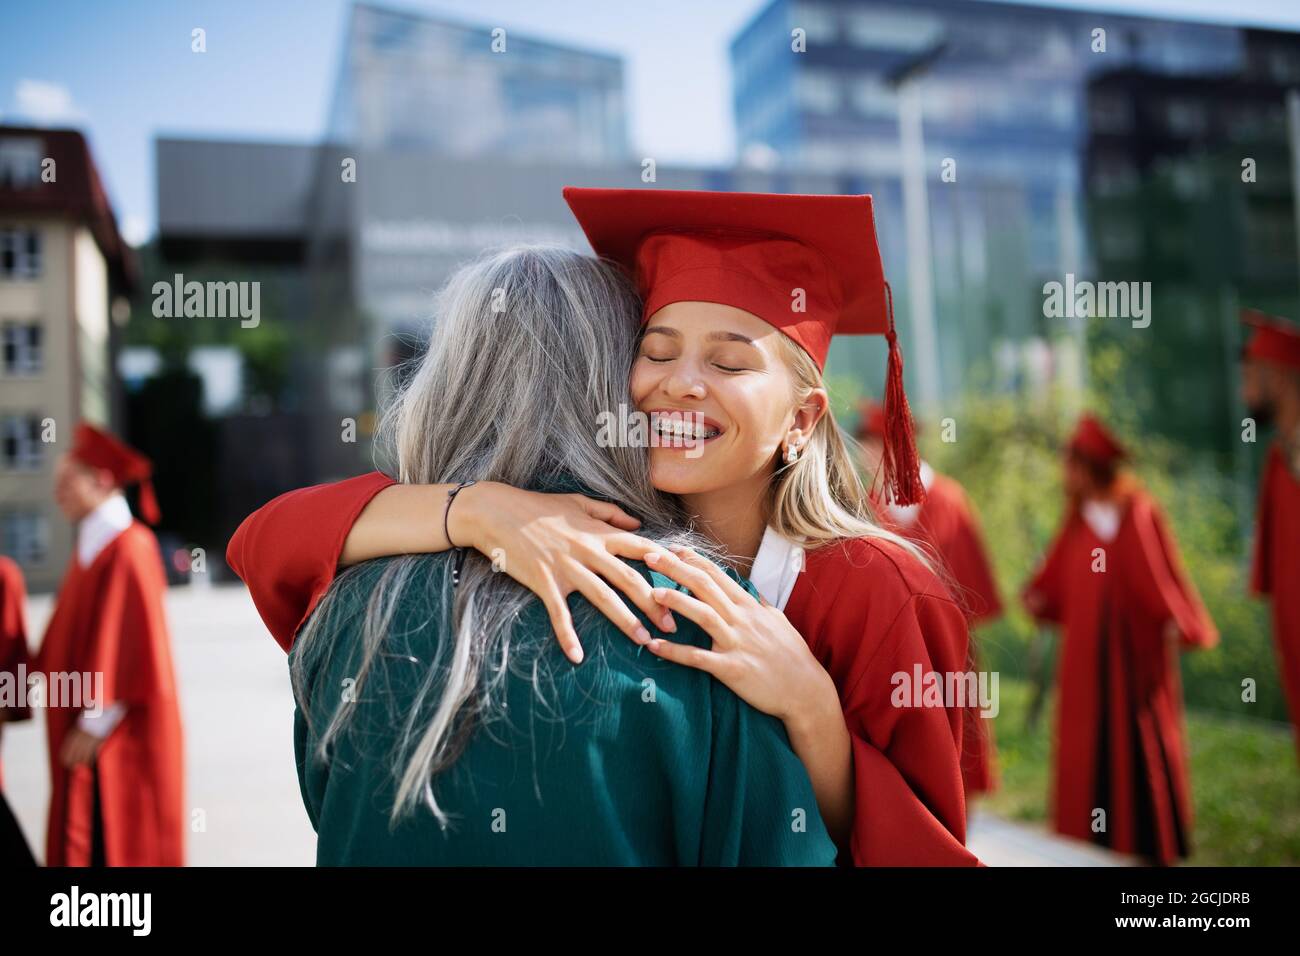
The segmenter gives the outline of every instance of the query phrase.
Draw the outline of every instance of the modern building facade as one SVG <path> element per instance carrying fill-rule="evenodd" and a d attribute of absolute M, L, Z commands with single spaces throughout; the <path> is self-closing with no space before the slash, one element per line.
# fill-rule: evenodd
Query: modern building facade
<path fill-rule="evenodd" d="M 83 419 L 111 428 L 115 423 L 116 395 L 111 357 L 115 326 L 124 321 L 135 269 L 132 254 L 117 231 L 113 214 L 85 138 L 76 131 L 0 127 L 0 551 L 18 560 L 33 591 L 53 588 L 71 554 L 72 530 L 51 500 L 55 457 L 69 442 L 76 423 Z"/>
<path fill-rule="evenodd" d="M 622 61 L 619 57 L 546 42 L 491 24 L 466 24 L 359 2 L 353 7 L 329 116 L 328 140 L 371 150 L 433 150 L 455 157 L 494 157 L 525 161 L 608 163 L 623 161 L 628 154 Z"/>
<path fill-rule="evenodd" d="M 1295 189 L 1290 173 L 1297 131 L 1287 128 L 1284 105 L 1288 91 L 1300 85 L 1300 33 L 971 0 L 772 0 L 733 40 L 734 107 L 741 160 L 844 176 L 878 197 L 883 251 L 905 316 L 912 312 L 903 181 L 909 173 L 925 180 L 922 232 L 932 270 L 935 355 L 909 353 L 909 364 L 934 363 L 941 401 L 951 401 L 965 388 L 1018 382 L 1017 361 L 1049 344 L 1058 354 L 1050 369 L 1070 369 L 1061 352 L 1080 356 L 1097 327 L 1044 317 L 1042 285 L 1071 273 L 1079 278 L 1149 280 L 1163 297 L 1154 320 L 1164 324 L 1161 342 L 1193 362 L 1185 378 L 1213 383 L 1205 402 L 1232 408 L 1224 364 L 1199 366 L 1193 357 L 1235 352 L 1236 330 L 1207 302 L 1224 293 L 1225 278 L 1198 268 L 1197 230 L 1186 230 L 1185 216 L 1202 215 L 1201 230 L 1219 230 L 1199 252 L 1222 246 L 1259 250 L 1231 276 L 1239 297 L 1289 315 L 1297 311 Z M 1166 272 L 1152 251 L 1151 230 L 1188 247 L 1175 272 Z M 924 144 L 919 160 L 905 155 L 903 131 L 909 107 L 917 111 Z M 1179 200 L 1173 219 L 1158 221 L 1131 201 L 1137 195 Z M 1259 182 L 1242 189 L 1240 162 L 1248 154 L 1260 158 Z M 1187 318 L 1188 283 L 1198 286 L 1195 316 Z M 1213 227 L 1204 208 L 1227 202 Z M 1211 435 L 1170 436 L 1208 447 Z M 1197 328 L 1213 329 L 1212 344 Z"/>

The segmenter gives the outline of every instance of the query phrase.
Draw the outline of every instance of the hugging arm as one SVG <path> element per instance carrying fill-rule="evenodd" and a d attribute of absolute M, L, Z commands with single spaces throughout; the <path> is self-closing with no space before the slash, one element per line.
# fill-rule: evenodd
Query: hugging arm
<path fill-rule="evenodd" d="M 621 559 L 642 559 L 658 546 L 630 532 L 640 524 L 615 505 L 574 494 L 542 494 L 484 481 L 459 491 L 448 513 L 448 493 L 456 486 L 401 484 L 376 471 L 353 479 L 296 490 L 276 498 L 245 519 L 227 547 L 227 561 L 249 588 L 256 606 L 277 642 L 286 649 L 331 583 L 339 567 L 390 555 L 439 552 L 454 546 L 473 547 L 542 600 L 565 653 L 576 662 L 583 657 L 565 598 L 571 593 L 580 592 L 628 636 L 642 644 L 650 638 L 614 588 L 622 591 L 645 613 L 671 630 L 671 617 L 653 601 L 648 583 Z"/>

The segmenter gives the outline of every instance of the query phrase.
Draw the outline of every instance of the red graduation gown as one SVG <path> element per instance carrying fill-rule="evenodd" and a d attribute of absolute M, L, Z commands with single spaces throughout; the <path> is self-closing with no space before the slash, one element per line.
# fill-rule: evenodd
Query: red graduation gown
<path fill-rule="evenodd" d="M 0 555 L 0 674 L 12 675 L 5 679 L 11 682 L 15 694 L 25 694 L 26 690 L 21 684 L 18 667 L 28 663 L 28 652 L 26 638 L 25 605 L 26 599 L 25 583 L 19 566 L 9 558 Z M 0 721 L 12 722 L 29 719 L 31 708 L 24 706 L 7 707 L 0 701 Z M 0 791 L 3 791 L 3 772 L 0 764 Z"/>
<path fill-rule="evenodd" d="M 1292 724 L 1296 729 L 1296 743 L 1300 753 L 1300 480 L 1287 468 L 1281 447 L 1275 442 L 1270 450 L 1262 480 L 1251 586 L 1256 594 L 1271 596 L 1272 605 L 1273 635 Z"/>
<path fill-rule="evenodd" d="M 857 865 L 976 865 L 979 861 L 964 847 L 966 818 L 960 767 L 962 715 L 959 709 L 892 706 L 895 673 L 965 671 L 967 628 L 964 615 L 935 576 L 898 546 L 885 542 L 849 541 L 810 552 L 785 611 L 836 683 L 853 740 L 857 805 L 851 843 L 853 859 Z M 373 472 L 355 479 L 288 492 L 247 517 L 230 542 L 226 560 L 245 582 L 272 635 L 285 649 L 332 581 L 346 534 L 367 502 L 393 480 Z"/>
<path fill-rule="evenodd" d="M 1142 489 L 1134 489 L 1125 497 L 1119 530 L 1109 543 L 1096 536 L 1076 509 L 1071 512 L 1038 572 L 1024 589 L 1025 607 L 1039 619 L 1062 626 L 1054 748 L 1053 819 L 1057 832 L 1167 864 L 1188 853 L 1192 816 L 1178 661 L 1164 634 L 1169 619 L 1177 623 L 1183 647 L 1205 648 L 1217 644 L 1217 631 L 1179 560 L 1175 544 L 1157 504 Z M 1105 832 L 1094 832 L 1094 809 L 1105 810 Z M 1104 554 L 1105 572 L 1093 571 L 1097 548 Z"/>
<path fill-rule="evenodd" d="M 966 609 L 971 625 L 990 622 L 1001 616 L 1003 607 L 993 571 L 976 515 L 962 486 L 952 478 L 936 473 L 912 524 L 905 526 L 895 523 L 888 508 L 877 506 L 877 512 L 882 525 L 921 545 L 940 563 L 955 598 Z M 965 709 L 962 766 L 963 782 L 967 795 L 990 792 L 997 787 L 996 759 L 992 720 L 982 719 L 980 706 L 976 703 Z M 972 667 L 979 671 L 978 655 L 972 639 L 971 653 Z"/>
<path fill-rule="evenodd" d="M 58 760 L 63 738 L 80 716 L 81 707 L 49 707 L 47 713 L 48 747 L 52 779 L 46 865 L 87 865 L 91 862 L 95 779 L 97 775 L 105 861 L 111 866 L 182 866 L 184 827 L 182 737 L 169 635 L 164 612 L 165 576 L 156 539 L 149 529 L 136 521 L 107 545 L 85 569 L 72 557 L 38 656 L 38 665 L 44 673 L 103 672 L 102 704 L 125 703 L 127 712 L 99 750 L 94 772 L 84 765 L 68 772 Z"/>

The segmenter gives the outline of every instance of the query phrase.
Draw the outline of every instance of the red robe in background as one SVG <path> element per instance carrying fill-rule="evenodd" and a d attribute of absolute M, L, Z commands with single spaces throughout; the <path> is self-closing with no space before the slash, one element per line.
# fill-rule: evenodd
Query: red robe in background
<path fill-rule="evenodd" d="M 1280 446 L 1275 442 L 1270 450 L 1261 485 L 1254 561 L 1252 573 L 1252 588 L 1255 593 L 1271 596 L 1274 641 L 1299 753 L 1300 751 L 1300 480 L 1288 469 Z"/>
<path fill-rule="evenodd" d="M 1207 648 L 1217 643 L 1218 633 L 1182 567 L 1159 506 L 1142 489 L 1132 488 L 1124 495 L 1119 529 L 1109 542 L 1099 537 L 1073 508 L 1041 567 L 1024 591 L 1025 606 L 1037 619 L 1061 625 L 1062 641 L 1058 673 L 1053 789 L 1053 824 L 1059 833 L 1168 864 L 1189 853 L 1192 813 L 1178 660 L 1165 633 L 1170 619 L 1177 625 L 1183 647 Z M 1094 832 L 1094 810 L 1105 810 L 1105 832 Z M 1092 570 L 1103 556 L 1105 571 Z"/>
<path fill-rule="evenodd" d="M 926 500 L 917 506 L 913 520 L 903 523 L 897 510 L 876 502 L 878 517 L 883 526 L 921 545 L 940 563 L 955 598 L 966 609 L 971 626 L 993 621 L 1002 615 L 1003 608 L 995 578 L 976 515 L 961 485 L 955 480 L 936 472 L 926 492 Z M 975 702 L 965 710 L 962 767 L 963 782 L 967 795 L 990 792 L 997 787 L 996 759 L 992 720 L 982 719 L 980 703 Z M 972 640 L 971 667 L 978 672 L 979 660 Z"/>
<path fill-rule="evenodd" d="M 977 865 L 977 859 L 964 847 L 966 818 L 960 763 L 963 715 L 959 708 L 893 706 L 894 674 L 937 673 L 965 672 L 968 636 L 965 616 L 935 576 L 892 543 L 854 540 L 810 552 L 784 611 L 836 683 L 853 743 L 857 805 L 850 845 L 856 865 Z M 286 493 L 245 519 L 228 546 L 227 561 L 249 587 L 253 600 L 275 639 L 286 649 L 333 579 L 344 539 L 360 511 L 393 479 L 376 473 Z"/>
<path fill-rule="evenodd" d="M 6 675 L 5 680 L 13 689 L 14 695 L 25 695 L 28 688 L 24 674 L 19 674 L 19 666 L 28 664 L 25 612 L 26 593 L 24 580 L 19 566 L 9 558 L 0 555 L 0 674 Z M 5 701 L 0 700 L 0 721 L 13 722 L 29 719 L 31 709 L 26 706 L 7 707 Z M 0 792 L 3 792 L 3 772 L 0 764 Z"/>
<path fill-rule="evenodd" d="M 100 747 L 95 765 L 66 770 L 58 757 L 64 736 L 77 722 L 82 706 L 50 706 L 47 712 L 48 746 L 52 783 L 46 861 L 48 865 L 89 866 L 92 856 L 96 777 L 105 861 L 108 866 L 183 866 L 184 823 L 182 737 L 169 635 L 164 613 L 165 575 L 156 538 L 146 526 L 135 521 L 99 552 L 88 567 L 82 568 L 74 555 L 65 574 L 37 661 L 43 673 L 103 672 L 102 704 L 125 703 L 126 714 Z"/>

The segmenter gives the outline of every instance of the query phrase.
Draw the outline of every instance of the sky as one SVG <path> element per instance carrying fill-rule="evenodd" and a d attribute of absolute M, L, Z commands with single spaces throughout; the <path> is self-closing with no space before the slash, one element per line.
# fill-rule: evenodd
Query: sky
<path fill-rule="evenodd" d="M 87 133 L 125 235 L 136 243 L 151 233 L 155 224 L 153 141 L 158 135 L 186 135 L 233 139 L 313 142 L 322 135 L 351 0 L 0 0 L 0 124 L 73 126 Z M 734 154 L 728 42 L 769 0 L 380 0 L 384 5 L 432 13 L 623 56 L 633 153 L 652 155 L 666 164 L 729 164 Z M 1300 29 L 1300 0 L 1039 0 L 1046 5 Z M 189 35 L 196 25 L 207 31 L 207 54 L 192 54 Z"/>

